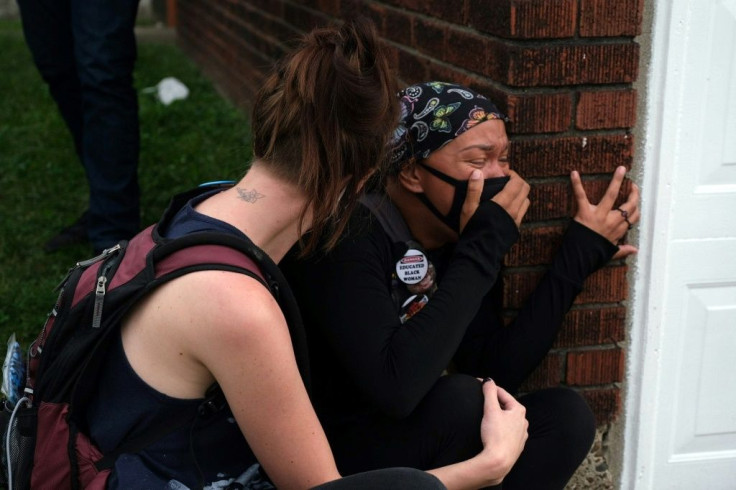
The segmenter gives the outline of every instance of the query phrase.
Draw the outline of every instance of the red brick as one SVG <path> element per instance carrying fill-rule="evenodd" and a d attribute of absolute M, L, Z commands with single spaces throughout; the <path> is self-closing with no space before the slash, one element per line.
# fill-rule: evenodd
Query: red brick
<path fill-rule="evenodd" d="M 612 173 L 615 168 L 621 165 L 631 168 L 633 157 L 633 136 L 625 133 L 619 134 L 595 135 L 563 138 L 546 136 L 530 139 L 512 138 L 509 155 L 512 167 L 524 178 L 561 176 L 568 176 L 572 170 L 577 170 L 584 176 L 591 173 Z M 536 116 L 532 113 L 525 116 L 533 119 Z"/>
<path fill-rule="evenodd" d="M 367 17 L 373 21 L 379 34 L 385 35 L 386 30 L 385 26 L 386 8 L 383 6 L 375 4 L 370 4 L 361 9 L 361 15 Z"/>
<path fill-rule="evenodd" d="M 576 299 L 574 303 L 579 304 L 597 303 L 601 302 L 612 303 L 624 301 L 628 296 L 628 282 L 627 275 L 628 267 L 625 265 L 616 265 L 614 266 L 606 266 L 594 273 L 586 279 L 583 289 Z"/>
<path fill-rule="evenodd" d="M 611 44 L 557 45 L 531 48 L 525 47 L 508 46 L 510 60 L 508 76 L 499 81 L 512 86 L 525 87 L 588 84 L 630 83 L 636 80 L 638 65 L 639 46 L 633 42 Z"/>
<path fill-rule="evenodd" d="M 562 380 L 562 369 L 563 359 L 561 355 L 557 353 L 550 353 L 544 358 L 540 364 L 529 376 L 522 384 L 519 391 L 527 392 L 552 387 L 559 385 Z"/>
<path fill-rule="evenodd" d="M 565 38 L 575 36 L 577 21 L 577 0 L 559 0 L 554 2 L 534 0 L 498 0 L 494 1 L 484 0 L 470 0 L 469 5 L 468 23 L 478 29 L 504 38 L 525 39 L 536 39 Z"/>
<path fill-rule="evenodd" d="M 573 208 L 571 191 L 569 182 L 563 182 L 537 183 L 532 183 L 529 197 L 531 204 L 529 209 L 524 219 L 527 222 L 571 217 Z"/>
<path fill-rule="evenodd" d="M 544 220 L 573 217 L 576 210 L 576 206 L 569 181 L 567 178 L 564 182 L 533 182 L 529 196 L 531 205 L 524 219 L 527 223 Z M 592 203 L 598 203 L 604 194 L 610 182 L 610 175 L 596 177 L 591 179 L 583 178 L 583 185 L 588 201 Z M 623 183 L 614 206 L 618 206 L 624 201 L 630 190 L 631 182 L 627 177 Z"/>
<path fill-rule="evenodd" d="M 603 37 L 626 36 L 635 36 L 641 34 L 641 28 L 644 0 L 581 0 L 580 15 L 580 36 L 585 37 Z"/>
<path fill-rule="evenodd" d="M 396 7 L 408 9 L 448 22 L 459 24 L 465 24 L 466 0 L 440 1 L 412 0 L 384 0 L 384 3 L 389 4 Z"/>
<path fill-rule="evenodd" d="M 395 9 L 386 9 L 383 34 L 385 38 L 395 42 L 410 46 L 412 42 L 413 24 L 413 17 L 402 11 Z"/>
<path fill-rule="evenodd" d="M 285 22 L 293 26 L 303 32 L 307 32 L 318 26 L 322 26 L 329 23 L 330 19 L 325 15 L 313 10 L 301 7 L 291 3 L 284 4 L 284 11 L 283 18 Z"/>
<path fill-rule="evenodd" d="M 562 326 L 555 343 L 555 347 L 581 347 L 622 342 L 625 338 L 625 328 L 626 308 L 621 306 L 613 307 L 575 308 L 568 312 Z"/>
<path fill-rule="evenodd" d="M 564 233 L 564 227 L 560 225 L 558 226 L 522 227 L 519 241 L 514 245 L 506 256 L 504 260 L 505 265 L 511 267 L 525 265 L 524 266 L 546 264 L 550 263 L 554 255 L 562 241 L 562 237 Z"/>
<path fill-rule="evenodd" d="M 339 17 L 341 13 L 340 8 L 340 0 L 300 0 L 300 4 L 305 7 L 313 9 L 335 17 Z"/>
<path fill-rule="evenodd" d="M 387 43 L 384 45 L 385 49 L 385 53 L 388 59 L 389 65 L 395 73 L 395 75 L 398 79 L 399 57 L 399 50 L 397 46 L 392 44 Z"/>
<path fill-rule="evenodd" d="M 284 22 L 281 17 L 277 17 L 261 10 L 245 4 L 240 4 L 240 8 L 238 12 L 238 16 L 241 24 L 248 26 L 251 31 L 260 33 L 261 37 L 269 37 L 274 44 L 280 43 L 283 47 L 288 42 L 296 38 L 300 35 L 300 31 L 294 27 Z M 272 52 L 268 52 L 269 56 L 276 58 L 281 55 Z M 253 47 L 254 51 L 259 48 Z"/>
<path fill-rule="evenodd" d="M 469 0 L 468 5 L 468 16 L 467 23 L 470 27 L 502 37 L 511 37 L 511 0 Z"/>
<path fill-rule="evenodd" d="M 251 8 L 263 11 L 268 13 L 276 17 L 282 17 L 284 13 L 284 4 L 283 0 L 248 0 L 246 4 L 249 4 Z M 206 5 L 210 5 L 210 2 L 202 2 Z"/>
<path fill-rule="evenodd" d="M 513 120 L 510 128 L 513 133 L 517 134 L 562 132 L 570 129 L 572 122 L 572 98 L 570 93 L 555 93 L 551 94 L 525 95 L 510 95 L 507 99 L 507 115 Z"/>
<path fill-rule="evenodd" d="M 415 18 L 413 24 L 413 39 L 412 46 L 419 51 L 439 60 L 445 60 L 445 50 L 447 35 L 447 25 L 433 20 L 428 20 L 421 18 Z"/>
<path fill-rule="evenodd" d="M 594 273 L 585 281 L 583 289 L 575 300 L 573 304 L 606 303 L 614 303 L 626 300 L 628 293 L 628 283 L 626 275 L 627 268 L 624 264 L 614 266 L 607 266 Z M 542 270 L 522 271 L 508 270 L 503 277 L 503 303 L 505 307 L 517 309 L 522 307 L 529 296 L 540 282 L 546 271 Z"/>
<path fill-rule="evenodd" d="M 340 13 L 339 17 L 342 19 L 346 19 L 355 18 L 365 14 L 366 6 L 368 2 L 361 0 L 340 0 L 340 6 L 339 4 Z"/>
<path fill-rule="evenodd" d="M 628 128 L 635 126 L 636 120 L 636 90 L 617 90 L 611 91 L 584 92 L 580 94 L 576 114 L 576 128 L 582 130 Z"/>
<path fill-rule="evenodd" d="M 517 0 L 513 2 L 511 14 L 511 36 L 518 38 L 530 39 L 539 38 L 561 38 L 572 37 L 575 33 L 577 18 L 577 0 L 558 0 L 554 2 L 533 0 Z"/>
<path fill-rule="evenodd" d="M 383 3 L 391 5 L 400 8 L 411 10 L 417 12 L 421 11 L 422 5 L 426 1 L 422 0 L 383 0 Z"/>
<path fill-rule="evenodd" d="M 621 396 L 619 388 L 610 388 L 606 389 L 592 389 L 580 390 L 580 394 L 586 399 L 594 414 L 597 426 L 604 426 L 616 420 L 621 411 Z"/>
<path fill-rule="evenodd" d="M 422 12 L 430 16 L 447 21 L 448 22 L 462 25 L 466 23 L 466 14 L 467 8 L 466 6 L 467 0 L 454 0 L 452 1 L 426 1 L 421 3 L 422 7 L 423 7 Z"/>
<path fill-rule="evenodd" d="M 397 49 L 398 57 L 398 77 L 408 84 L 416 83 L 424 81 L 432 77 L 428 77 L 427 66 L 428 61 L 425 57 L 413 51 L 409 51 L 400 47 Z"/>
<path fill-rule="evenodd" d="M 490 44 L 488 38 L 463 29 L 453 27 L 446 30 L 446 50 L 441 50 L 439 53 L 431 55 L 441 60 L 476 73 L 487 75 L 489 70 L 487 67 L 489 63 L 497 62 L 501 62 L 499 56 L 489 53 Z M 419 42 L 420 30 L 417 25 L 414 32 L 417 44 Z M 439 55 L 444 52 L 444 57 Z M 503 68 L 497 69 L 502 72 Z"/>
<path fill-rule="evenodd" d="M 464 72 L 455 70 L 452 66 L 429 59 L 427 65 L 428 75 L 427 80 L 439 80 L 451 82 L 467 86 L 472 83 L 473 77 Z"/>
<path fill-rule="evenodd" d="M 567 354 L 566 381 L 568 385 L 587 386 L 598 385 L 619 382 L 623 380 L 624 370 L 624 353 L 623 349 L 617 348 L 611 349 L 599 350 L 591 350 L 576 352 L 571 352 Z"/>

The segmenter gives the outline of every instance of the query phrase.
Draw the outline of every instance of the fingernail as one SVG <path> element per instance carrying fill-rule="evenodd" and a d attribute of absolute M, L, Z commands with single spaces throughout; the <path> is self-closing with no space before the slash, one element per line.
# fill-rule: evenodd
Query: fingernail
<path fill-rule="evenodd" d="M 485 377 L 482 382 L 482 384 L 485 384 L 487 382 L 493 382 L 493 379 L 489 377 Z"/>
<path fill-rule="evenodd" d="M 473 180 L 478 180 L 481 178 L 481 174 L 480 170 L 475 169 L 471 174 L 470 178 Z"/>

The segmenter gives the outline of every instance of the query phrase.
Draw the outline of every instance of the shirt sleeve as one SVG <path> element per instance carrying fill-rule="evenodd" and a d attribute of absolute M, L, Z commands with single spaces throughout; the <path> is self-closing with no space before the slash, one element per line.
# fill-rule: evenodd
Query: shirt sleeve
<path fill-rule="evenodd" d="M 552 346 L 565 315 L 582 289 L 586 278 L 607 263 L 616 252 L 618 248 L 600 234 L 573 220 L 565 233 L 563 241 L 548 270 L 540 282 L 524 303 L 516 318 L 507 326 L 503 326 L 498 303 L 491 294 L 486 297 L 478 313 L 471 323 L 454 359 L 456 365 L 460 371 L 482 377 L 491 376 L 499 385 L 514 393 L 520 385 L 539 364 Z"/>
<path fill-rule="evenodd" d="M 408 416 L 446 368 L 464 335 L 466 327 L 474 317 L 482 300 L 496 279 L 503 257 L 518 238 L 517 226 L 503 208 L 490 201 L 482 203 L 467 225 L 452 255 L 448 269 L 428 304 L 402 325 L 391 296 L 390 277 L 395 265 L 390 240 L 375 223 L 374 232 L 342 241 L 335 250 L 321 260 L 311 261 L 301 269 L 299 282 L 313 287 L 299 287 L 300 305 L 305 311 L 305 320 L 320 330 L 339 362 L 367 399 L 388 416 L 398 418 Z"/>

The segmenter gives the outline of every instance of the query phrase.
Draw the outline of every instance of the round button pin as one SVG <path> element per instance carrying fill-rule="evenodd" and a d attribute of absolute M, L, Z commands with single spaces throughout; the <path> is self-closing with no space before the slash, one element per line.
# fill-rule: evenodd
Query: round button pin
<path fill-rule="evenodd" d="M 414 249 L 409 249 L 401 259 L 396 264 L 396 273 L 399 279 L 406 284 L 414 284 L 419 282 L 424 278 L 427 273 L 428 267 L 428 261 L 426 257 L 421 251 Z"/>

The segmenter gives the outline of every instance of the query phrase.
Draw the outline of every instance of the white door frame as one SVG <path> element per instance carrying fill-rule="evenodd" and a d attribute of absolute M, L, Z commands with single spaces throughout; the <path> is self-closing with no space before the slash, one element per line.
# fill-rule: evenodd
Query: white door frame
<path fill-rule="evenodd" d="M 623 460 L 620 489 L 653 488 L 652 473 L 654 455 L 655 430 L 654 415 L 657 409 L 658 400 L 645 396 L 655 391 L 659 381 L 659 363 L 658 348 L 661 338 L 661 317 L 657 309 L 664 296 L 664 281 L 653 281 L 652 277 L 663 277 L 665 268 L 667 244 L 670 215 L 669 203 L 672 197 L 672 188 L 675 142 L 662 140 L 662 134 L 672 134 L 665 127 L 674 121 L 665 117 L 666 110 L 672 107 L 672 101 L 663 97 L 673 98 L 675 94 L 666 92 L 667 73 L 672 69 L 667 63 L 672 34 L 676 26 L 671 25 L 672 2 L 653 0 L 654 15 L 652 29 L 651 59 L 649 67 L 644 116 L 638 120 L 644 121 L 645 134 L 644 138 L 641 188 L 642 192 L 641 218 L 639 230 L 639 252 L 634 274 L 630 335 L 627 372 Z"/>
<path fill-rule="evenodd" d="M 668 275 L 666 269 L 671 250 L 669 246 L 674 222 L 671 214 L 676 172 L 675 166 L 681 142 L 677 135 L 687 95 L 684 91 L 683 75 L 688 44 L 695 33 L 690 32 L 690 9 L 696 4 L 691 0 L 651 0 L 653 12 L 651 55 L 646 82 L 646 101 L 643 120 L 642 193 L 642 215 L 639 233 L 639 255 L 635 271 L 631 316 L 631 328 L 628 357 L 622 469 L 619 488 L 629 490 L 658 488 L 654 479 L 656 460 L 656 441 L 663 435 L 657 433 L 657 414 L 662 402 L 657 394 L 666 374 L 661 372 L 662 352 L 665 325 L 662 309 L 666 296 Z"/>

